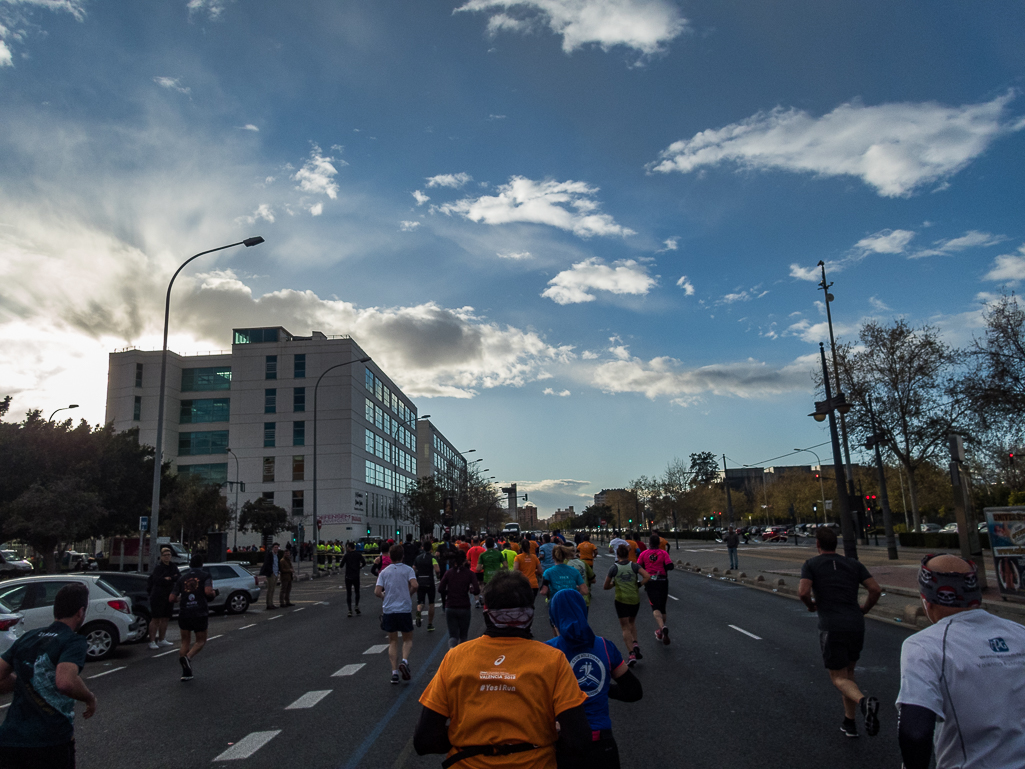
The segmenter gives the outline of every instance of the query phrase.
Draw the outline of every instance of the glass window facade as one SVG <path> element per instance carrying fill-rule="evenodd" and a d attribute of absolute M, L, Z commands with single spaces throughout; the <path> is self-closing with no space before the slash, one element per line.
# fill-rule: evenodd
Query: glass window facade
<path fill-rule="evenodd" d="M 227 422 L 230 418 L 230 398 L 225 398 L 208 399 L 184 400 L 180 401 L 180 423 L 185 424 L 218 422 Z"/>
<path fill-rule="evenodd" d="M 292 481 L 302 481 L 306 479 L 304 477 L 305 473 L 304 469 L 305 467 L 305 459 L 304 455 L 296 455 L 292 457 Z"/>
<path fill-rule="evenodd" d="M 141 412 L 142 396 L 134 396 L 133 413 L 133 421 L 141 421 Z"/>
<path fill-rule="evenodd" d="M 366 466 L 365 483 L 376 486 L 401 494 L 405 492 L 408 485 L 414 482 L 413 478 L 408 478 L 392 470 L 369 460 L 366 460 Z"/>
<path fill-rule="evenodd" d="M 266 483 L 272 483 L 275 479 L 275 457 L 273 456 L 263 457 L 262 470 L 262 481 Z"/>
<path fill-rule="evenodd" d="M 264 425 L 264 447 L 274 447 L 276 444 L 276 423 L 272 422 L 266 422 Z"/>
<path fill-rule="evenodd" d="M 275 493 L 272 491 L 266 491 L 261 493 L 262 499 L 269 501 L 272 504 L 274 504 L 275 498 Z"/>
<path fill-rule="evenodd" d="M 181 391 L 185 392 L 198 391 L 208 391 L 229 390 L 231 382 L 231 366 L 226 366 L 189 369 L 182 369 L 182 378 Z"/>
<path fill-rule="evenodd" d="M 400 469 L 412 474 L 416 475 L 416 461 L 415 457 L 395 446 L 381 436 L 370 430 L 365 429 L 365 451 L 395 465 Z"/>
<path fill-rule="evenodd" d="M 135 369 L 135 387 L 140 389 L 143 385 L 143 372 L 144 364 L 138 362 Z"/>
<path fill-rule="evenodd" d="M 365 387 L 378 400 L 383 402 L 384 406 L 394 412 L 401 423 L 412 424 L 416 422 L 416 414 L 415 410 L 408 408 L 401 400 L 398 395 L 394 392 L 368 368 L 365 371 Z"/>
<path fill-rule="evenodd" d="M 179 433 L 179 456 L 190 456 L 212 454 L 225 454 L 228 446 L 228 430 L 221 431 L 185 432 Z"/>
<path fill-rule="evenodd" d="M 296 387 L 293 392 L 293 412 L 305 412 L 306 398 L 306 387 Z"/>
<path fill-rule="evenodd" d="M 305 421 L 295 421 L 293 424 L 293 437 L 292 446 L 305 446 Z"/>
<path fill-rule="evenodd" d="M 276 388 L 267 388 L 265 392 L 264 413 L 271 414 L 276 413 Z"/>
<path fill-rule="evenodd" d="M 275 342 L 279 341 L 279 328 L 256 328 L 254 329 L 234 329 L 234 344 L 246 344 Z"/>
<path fill-rule="evenodd" d="M 277 355 L 271 355 L 266 357 L 265 362 L 265 379 L 270 380 L 276 380 L 277 376 Z"/>
<path fill-rule="evenodd" d="M 394 419 L 379 406 L 375 405 L 370 399 L 365 399 L 365 418 L 369 423 L 382 430 L 391 438 L 406 448 L 415 453 L 415 437 L 414 433 L 402 426 L 398 421 Z"/>
<path fill-rule="evenodd" d="M 293 378 L 305 378 L 306 374 L 306 354 L 296 354 L 294 357 L 294 365 Z"/>
<path fill-rule="evenodd" d="M 178 470 L 178 476 L 195 478 L 203 483 L 218 484 L 223 484 L 227 482 L 227 463 L 212 463 L 208 464 L 179 465 Z"/>
<path fill-rule="evenodd" d="M 304 490 L 294 490 L 292 493 L 292 501 L 291 512 L 293 516 L 300 516 L 304 514 Z"/>

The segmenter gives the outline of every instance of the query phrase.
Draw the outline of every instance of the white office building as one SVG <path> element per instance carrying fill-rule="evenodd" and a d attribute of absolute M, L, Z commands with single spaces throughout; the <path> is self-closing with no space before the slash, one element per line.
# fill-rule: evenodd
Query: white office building
<path fill-rule="evenodd" d="M 313 539 L 314 471 L 318 479 L 316 504 L 321 540 L 348 540 L 367 535 L 390 537 L 416 531 L 403 517 L 403 491 L 417 475 L 416 407 L 371 359 L 350 337 L 329 337 L 317 331 L 306 337 L 294 336 L 282 327 L 235 329 L 231 352 L 185 356 L 169 352 L 166 379 L 163 455 L 177 473 L 196 476 L 207 481 L 232 485 L 226 492 L 229 506 L 264 497 L 287 510 L 304 525 L 306 541 Z M 138 427 L 140 443 L 155 444 L 161 353 L 129 349 L 110 354 L 105 418 L 119 431 Z M 257 543 L 259 535 L 238 534 L 239 545 Z M 316 471 L 314 467 L 314 421 L 316 416 Z M 244 492 L 233 485 L 236 480 L 244 484 Z"/>

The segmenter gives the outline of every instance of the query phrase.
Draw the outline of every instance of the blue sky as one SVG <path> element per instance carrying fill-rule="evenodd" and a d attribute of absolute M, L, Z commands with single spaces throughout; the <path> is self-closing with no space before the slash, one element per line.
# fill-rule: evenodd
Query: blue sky
<path fill-rule="evenodd" d="M 202 258 L 176 282 L 170 347 L 182 353 L 229 348 L 232 326 L 282 325 L 295 333 L 350 333 L 459 447 L 474 448 L 500 482 L 517 481 L 545 515 L 561 505 L 585 506 L 594 492 L 662 471 L 671 459 L 706 449 L 749 464 L 827 439 L 813 419 L 811 373 L 825 321 L 814 280 L 816 262 L 824 259 L 834 285 L 836 331 L 848 338 L 868 318 L 935 324 L 957 345 L 977 334 L 985 303 L 1025 279 L 1022 188 L 1025 174 L 1025 8 L 1021 3 L 677 2 L 670 0 L 452 0 L 339 2 L 0 0 L 0 394 L 13 394 L 15 414 L 80 402 L 76 416 L 103 421 L 107 352 L 128 345 L 158 349 L 165 283 L 180 261 L 198 251 L 259 233 L 264 246 Z"/>

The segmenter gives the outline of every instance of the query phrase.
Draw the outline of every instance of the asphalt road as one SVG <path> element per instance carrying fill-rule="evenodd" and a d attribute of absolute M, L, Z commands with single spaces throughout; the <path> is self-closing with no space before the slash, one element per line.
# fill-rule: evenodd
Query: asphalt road
<path fill-rule="evenodd" d="M 257 606 L 239 617 L 211 617 L 209 644 L 195 662 L 195 680 L 181 683 L 176 650 L 155 652 L 142 645 L 122 647 L 111 661 L 88 664 L 83 674 L 100 702 L 95 718 L 75 722 L 80 768 L 101 769 L 219 766 L 253 769 L 291 764 L 329 769 L 438 767 L 440 756 L 417 757 L 410 738 L 420 707 L 417 700 L 448 646 L 440 609 L 435 633 L 417 629 L 412 657 L 413 681 L 391 686 L 384 634 L 378 628 L 379 602 L 373 597 L 368 578 L 363 591 L 363 617 L 347 619 L 341 578 L 329 578 L 295 586 L 296 608 L 267 612 Z M 612 718 L 625 768 L 655 762 L 660 766 L 772 769 L 807 767 L 899 767 L 894 704 L 898 688 L 899 650 L 907 630 L 870 621 L 859 680 L 866 692 L 881 698 L 883 727 L 879 737 L 851 740 L 840 734 L 841 703 L 820 663 L 815 618 L 794 600 L 683 572 L 671 576 L 669 609 L 672 645 L 655 644 L 651 614 L 643 609 L 638 621 L 644 658 L 634 669 L 645 686 L 644 700 L 631 704 L 612 702 Z M 599 587 L 590 611 L 595 631 L 623 646 L 610 595 Z M 547 612 L 539 601 L 534 637 L 548 638 Z M 484 621 L 476 614 L 470 636 L 480 635 Z M 600 577 L 612 560 L 603 557 L 596 566 Z"/>

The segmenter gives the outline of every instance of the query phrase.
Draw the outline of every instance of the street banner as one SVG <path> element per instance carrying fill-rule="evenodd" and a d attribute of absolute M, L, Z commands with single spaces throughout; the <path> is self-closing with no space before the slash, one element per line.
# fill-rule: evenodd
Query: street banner
<path fill-rule="evenodd" d="M 352 523 L 362 523 L 362 516 L 349 514 L 323 514 L 319 516 L 319 522 L 325 525 L 332 525 Z"/>
<path fill-rule="evenodd" d="M 1025 507 L 984 508 L 1000 593 L 1003 596 L 1025 597 L 1025 532 Z"/>

